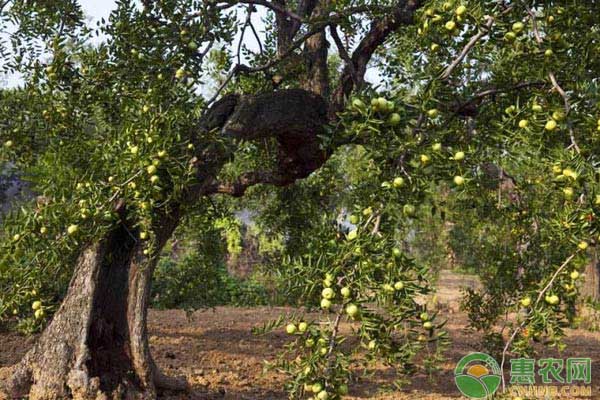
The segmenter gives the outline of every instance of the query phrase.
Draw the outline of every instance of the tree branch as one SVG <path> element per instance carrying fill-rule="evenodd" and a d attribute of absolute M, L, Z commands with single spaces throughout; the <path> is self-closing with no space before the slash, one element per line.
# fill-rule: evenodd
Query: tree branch
<path fill-rule="evenodd" d="M 578 253 L 572 253 L 555 272 L 548 283 L 539 293 L 536 300 L 532 306 L 530 316 L 533 312 L 533 311 L 538 305 L 541 301 L 544 295 L 552 286 L 555 280 L 562 271 L 571 261 Z M 503 371 L 504 363 L 505 365 L 506 355 L 512 343 L 516 337 L 519 332 L 524 328 L 527 323 L 527 317 L 513 332 L 505 345 L 503 349 L 500 367 L 500 370 Z M 504 391 L 505 389 L 505 384 L 504 375 L 502 372 L 502 385 Z"/>
<path fill-rule="evenodd" d="M 359 81 L 362 84 L 368 63 L 371 59 L 374 53 L 385 41 L 392 33 L 402 26 L 412 24 L 415 11 L 423 4 L 423 0 L 399 0 L 394 11 L 378 20 L 374 20 L 368 32 L 359 43 L 352 55 L 350 64 L 346 64 L 342 72 L 336 89 L 333 95 L 331 111 L 333 113 L 339 112 L 343 108 L 345 100 L 350 94 L 355 87 L 352 77 L 353 69 Z"/>
<path fill-rule="evenodd" d="M 277 2 L 270 1 L 264 0 L 234 0 L 230 1 L 221 1 L 214 4 L 223 3 L 223 6 L 217 6 L 217 10 L 221 10 L 237 6 L 237 5 L 242 4 L 258 5 L 269 9 L 292 20 L 303 21 L 304 18 L 292 11 L 287 9 L 281 4 Z"/>
<path fill-rule="evenodd" d="M 548 72 L 548 76 L 554 88 L 559 94 L 562 97 L 564 105 L 565 115 L 567 118 L 571 108 L 568 96 L 564 90 L 560 85 L 557 80 L 553 71 Z M 539 32 L 539 31 L 535 14 L 532 9 L 525 5 L 525 8 L 532 22 L 534 37 L 539 46 L 543 44 L 543 40 Z M 572 125 L 570 121 L 568 121 L 569 137 L 570 137 L 571 145 L 577 152 L 578 154 L 582 153 L 577 143 L 574 135 L 574 131 Z"/>
<path fill-rule="evenodd" d="M 337 32 L 337 25 L 332 25 L 328 28 L 330 29 L 330 33 L 338 50 L 340 57 L 344 60 L 350 71 L 350 75 L 355 86 L 357 86 L 360 84 L 354 64 L 350 57 L 341 40 Z"/>
<path fill-rule="evenodd" d="M 471 50 L 481 38 L 488 34 L 494 22 L 494 18 L 488 15 L 486 23 L 483 28 L 479 30 L 477 34 L 472 37 L 459 54 L 457 58 L 446 68 L 440 76 L 440 80 L 445 80 L 449 78 L 454 69 L 458 66 Z"/>

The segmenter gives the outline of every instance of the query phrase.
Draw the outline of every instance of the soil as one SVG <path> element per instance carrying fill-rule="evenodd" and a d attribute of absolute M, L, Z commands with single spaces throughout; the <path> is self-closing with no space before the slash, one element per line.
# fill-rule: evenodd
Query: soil
<path fill-rule="evenodd" d="M 260 336 L 252 334 L 251 329 L 284 314 L 299 311 L 292 308 L 271 307 L 246 308 L 219 307 L 213 310 L 197 311 L 192 314 L 179 310 L 151 310 L 149 318 L 150 340 L 153 354 L 158 364 L 167 374 L 185 376 L 193 388 L 187 394 L 163 394 L 162 400 L 203 400 L 222 399 L 283 400 L 288 398 L 282 389 L 284 376 L 272 371 L 264 371 L 264 361 L 274 361 L 281 347 L 291 339 L 282 329 Z M 476 285 L 475 280 L 451 274 L 443 274 L 439 285 L 443 288 L 433 300 L 441 311 L 441 316 L 449 319 L 446 328 L 453 343 L 444 356 L 448 359 L 440 365 L 441 370 L 431 377 L 423 372 L 418 372 L 400 389 L 392 389 L 392 383 L 398 377 L 389 369 L 380 366 L 373 376 L 360 379 L 350 385 L 350 392 L 354 395 L 344 399 L 376 399 L 380 400 L 425 399 L 438 400 L 462 398 L 454 385 L 453 370 L 458 360 L 468 352 L 484 350 L 479 346 L 481 335 L 466 330 L 467 317 L 458 310 L 459 287 L 466 282 L 470 285 Z M 536 358 L 552 356 L 562 358 L 577 357 L 592 357 L 592 392 L 595 399 L 600 399 L 600 333 L 568 329 L 566 338 L 567 348 L 562 354 L 546 349 L 541 349 Z M 16 363 L 34 342 L 35 338 L 29 338 L 12 333 L 1 333 L 0 338 L 0 367 Z M 344 324 L 341 329 L 350 330 L 349 324 Z"/>

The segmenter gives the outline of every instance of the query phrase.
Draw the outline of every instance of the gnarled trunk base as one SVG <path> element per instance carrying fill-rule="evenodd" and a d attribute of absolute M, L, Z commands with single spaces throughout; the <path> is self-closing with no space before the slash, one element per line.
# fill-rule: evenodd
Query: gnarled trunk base
<path fill-rule="evenodd" d="M 146 328 L 147 307 L 151 276 L 156 262 L 144 256 L 142 244 L 133 238 L 125 228 L 114 230 L 104 241 L 89 247 L 80 256 L 66 297 L 57 313 L 36 344 L 17 365 L 0 371 L 0 398 L 15 399 L 27 396 L 32 400 L 54 400 L 71 398 L 80 400 L 121 399 L 156 399 L 157 389 L 183 389 L 188 385 L 185 381 L 166 377 L 158 371 L 149 353 Z"/>

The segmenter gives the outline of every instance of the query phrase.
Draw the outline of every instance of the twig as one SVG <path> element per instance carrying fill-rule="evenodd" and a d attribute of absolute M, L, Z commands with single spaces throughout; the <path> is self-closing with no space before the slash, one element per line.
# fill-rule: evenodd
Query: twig
<path fill-rule="evenodd" d="M 381 222 L 381 214 L 378 214 L 375 220 L 375 223 L 373 228 L 371 232 L 372 235 L 377 235 L 381 236 L 379 232 L 379 230 Z"/>
<path fill-rule="evenodd" d="M 242 65 L 241 58 L 241 50 L 245 34 L 245 32 L 249 25 L 251 20 L 253 6 L 249 4 L 247 11 L 247 16 L 242 28 L 240 35 L 240 37 L 238 43 L 236 57 L 237 55 L 237 61 L 238 65 Z"/>
<path fill-rule="evenodd" d="M 505 389 L 504 366 L 506 359 L 506 355 L 512 343 L 517 335 L 523 328 L 528 321 L 526 317 L 521 324 L 514 330 L 509 339 L 505 345 L 502 354 L 502 358 L 500 367 L 502 378 L 502 385 L 504 391 Z M 555 272 L 550 280 L 546 286 L 540 292 L 534 304 L 531 309 L 532 310 L 528 316 L 529 316 L 537 306 L 546 292 L 553 284 L 555 280 L 562 270 L 569 264 L 572 259 L 576 256 L 577 252 L 572 254 L 571 254 Z"/>
<path fill-rule="evenodd" d="M 490 16 L 487 16 L 487 20 L 485 25 L 483 29 L 480 29 L 478 33 L 472 37 L 462 50 L 458 56 L 443 72 L 440 77 L 441 80 L 445 80 L 449 78 L 449 77 L 453 71 L 462 61 L 468 54 L 478 41 L 483 37 L 488 34 L 490 30 L 494 23 L 494 17 Z"/>
<path fill-rule="evenodd" d="M 350 71 L 351 78 L 357 88 L 359 85 L 359 80 L 355 66 L 353 61 L 349 55 L 342 42 L 337 32 L 337 26 L 332 24 L 329 28 L 332 37 L 335 43 L 338 50 L 340 57 L 344 60 Z"/>
<path fill-rule="evenodd" d="M 229 8 L 234 7 L 240 4 L 259 5 L 267 8 L 273 11 L 284 15 L 291 19 L 299 21 L 304 21 L 304 18 L 294 12 L 289 10 L 275 2 L 268 1 L 264 0 L 237 0 L 233 1 L 225 2 L 220 2 L 226 4 L 223 6 L 217 6 L 216 9 L 221 10 Z M 218 2 L 213 4 L 216 5 Z"/>
<path fill-rule="evenodd" d="M 269 69 L 288 57 L 309 38 L 319 32 L 325 29 L 332 22 L 327 22 L 322 25 L 306 33 L 292 44 L 285 53 L 280 56 L 276 57 L 262 66 L 254 67 L 250 67 L 244 64 L 236 64 L 229 72 L 217 90 L 213 95 L 206 103 L 207 106 L 213 103 L 219 96 L 222 91 L 229 83 L 233 77 L 240 73 L 252 73 L 261 72 Z"/>
<path fill-rule="evenodd" d="M 206 102 L 206 106 L 205 110 L 208 111 L 208 106 L 214 102 L 219 96 L 220 94 L 225 88 L 231 80 L 238 72 L 238 70 L 244 67 L 240 64 L 236 64 L 229 72 L 225 78 L 211 98 Z"/>
<path fill-rule="evenodd" d="M 249 25 L 252 32 L 256 40 L 259 47 L 259 51 L 262 56 L 263 52 L 263 46 L 259 36 L 252 22 L 250 21 Z"/>
<path fill-rule="evenodd" d="M 554 88 L 559 94 L 563 100 L 565 112 L 565 117 L 567 118 L 571 108 L 569 100 L 567 95 L 563 88 L 561 87 L 556 78 L 554 72 L 551 71 L 547 74 Z M 526 10 L 532 22 L 532 27 L 534 36 L 536 41 L 539 45 L 543 45 L 543 40 L 539 32 L 535 14 L 531 8 L 524 4 Z M 572 124 L 568 121 L 569 136 L 570 138 L 571 144 L 568 148 L 573 147 L 577 152 L 578 154 L 582 153 L 577 143 L 575 138 L 573 129 Z"/>
<path fill-rule="evenodd" d="M 549 77 L 551 81 L 553 86 L 563 99 L 565 112 L 565 118 L 567 118 L 570 111 L 570 103 L 567 94 L 557 81 L 555 76 L 553 72 L 549 72 Z M 573 147 L 579 155 L 581 151 L 576 141 L 574 134 L 573 128 L 571 123 L 568 119 L 567 122 L 571 144 L 568 148 Z"/>

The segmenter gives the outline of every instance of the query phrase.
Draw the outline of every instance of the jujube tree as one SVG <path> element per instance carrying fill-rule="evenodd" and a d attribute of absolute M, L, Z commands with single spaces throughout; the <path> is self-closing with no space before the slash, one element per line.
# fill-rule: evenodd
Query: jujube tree
<path fill-rule="evenodd" d="M 484 217 L 514 224 L 511 254 L 489 252 L 488 262 L 500 263 L 488 293 L 472 294 L 469 305 L 477 318 L 487 295 L 505 299 L 495 311 L 525 309 L 503 343 L 502 360 L 508 351 L 528 352 L 531 339 L 560 343 L 563 325 L 571 318 L 584 251 L 597 235 L 597 176 L 595 160 L 600 125 L 597 93 L 598 23 L 597 2 L 409 1 L 168 1 L 119 2 L 107 21 L 88 28 L 76 1 L 0 3 L 0 20 L 11 41 L 2 51 L 6 71 L 23 73 L 23 87 L 2 91 L 0 131 L 3 157 L 23 170 L 38 198 L 4 220 L 0 283 L 7 294 L 0 304 L 2 318 L 30 304 L 40 321 L 49 310 L 36 293 L 60 293 L 65 276 L 72 276 L 65 297 L 35 347 L 17 365 L 3 371 L 1 387 L 7 397 L 28 395 L 33 399 L 155 398 L 159 389 L 182 389 L 186 382 L 162 375 L 149 354 L 146 321 L 151 278 L 159 253 L 183 217 L 210 195 L 244 196 L 261 184 L 283 187 L 304 179 L 314 188 L 339 188 L 352 203 L 322 213 L 330 217 L 342 214 L 348 223 L 336 228 L 327 217 L 313 223 L 315 235 L 305 253 L 281 261 L 306 285 L 306 301 L 324 308 L 322 321 L 291 320 L 285 330 L 298 337 L 292 350 L 297 357 L 281 364 L 293 377 L 289 387 L 295 397 L 337 398 L 345 393 L 350 372 L 338 328 L 342 317 L 356 321 L 358 342 L 372 358 L 409 368 L 415 354 L 445 341 L 442 325 L 416 299 L 428 292 L 427 271 L 412 260 L 402 243 L 420 214 L 440 211 L 435 194 L 440 185 L 453 192 L 461 206 L 479 207 Z M 354 147 L 371 172 L 367 181 L 344 186 L 344 156 Z M 364 80 L 369 67 L 377 68 L 382 85 L 375 89 Z M 256 31 L 253 14 L 265 15 L 265 32 Z M 499 312 L 477 326 L 490 330 L 499 319 Z M 51 273 L 55 281 L 40 278 Z"/>

